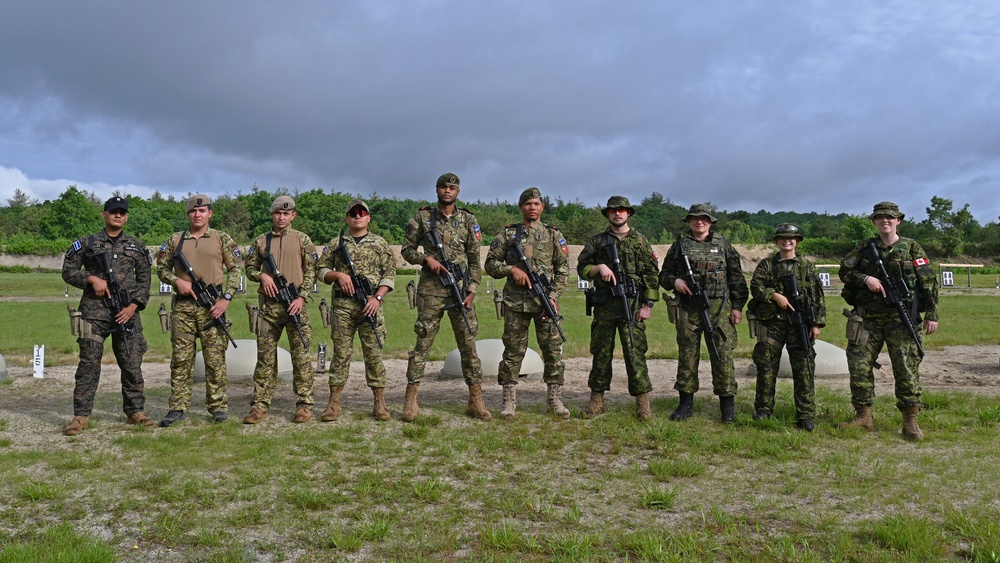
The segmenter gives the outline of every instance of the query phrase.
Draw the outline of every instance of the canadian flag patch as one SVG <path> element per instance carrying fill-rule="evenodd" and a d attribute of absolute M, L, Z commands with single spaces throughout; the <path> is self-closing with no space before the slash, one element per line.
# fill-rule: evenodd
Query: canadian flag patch
<path fill-rule="evenodd" d="M 914 260 L 913 261 L 913 265 L 916 266 L 926 266 L 930 265 L 930 261 L 925 258 L 918 258 Z"/>

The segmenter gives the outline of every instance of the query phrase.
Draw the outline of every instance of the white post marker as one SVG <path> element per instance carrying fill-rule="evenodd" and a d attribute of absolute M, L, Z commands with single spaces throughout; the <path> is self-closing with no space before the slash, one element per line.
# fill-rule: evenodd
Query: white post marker
<path fill-rule="evenodd" d="M 38 378 L 44 378 L 44 345 L 35 345 L 34 348 L 33 373 L 33 377 Z"/>

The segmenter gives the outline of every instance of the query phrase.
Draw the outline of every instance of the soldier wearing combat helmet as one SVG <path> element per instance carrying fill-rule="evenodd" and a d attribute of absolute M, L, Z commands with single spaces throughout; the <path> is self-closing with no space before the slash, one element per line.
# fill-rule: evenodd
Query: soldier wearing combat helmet
<path fill-rule="evenodd" d="M 902 434 L 906 439 L 915 441 L 924 438 L 918 424 L 922 392 L 919 382 L 919 367 L 922 357 L 922 341 L 921 328 L 929 335 L 936 331 L 938 324 L 938 292 L 937 279 L 925 252 L 916 241 L 899 235 L 897 230 L 905 216 L 894 202 L 876 203 L 870 216 L 879 236 L 860 242 L 841 264 L 839 275 L 845 286 L 842 295 L 853 308 L 848 317 L 848 342 L 847 355 L 855 417 L 842 425 L 874 430 L 872 407 L 874 396 L 873 365 L 884 344 L 890 356 L 895 382 L 897 406 L 903 414 Z M 887 302 L 886 295 L 899 294 L 904 301 L 906 321 L 910 326 L 905 326 L 898 310 Z M 877 263 L 881 261 L 890 279 L 884 280 Z"/>

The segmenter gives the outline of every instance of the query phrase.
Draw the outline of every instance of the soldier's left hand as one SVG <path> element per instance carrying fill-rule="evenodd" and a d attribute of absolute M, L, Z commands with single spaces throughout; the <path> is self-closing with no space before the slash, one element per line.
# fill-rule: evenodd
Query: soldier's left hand
<path fill-rule="evenodd" d="M 651 317 L 652 312 L 652 308 L 645 305 L 643 305 L 638 311 L 636 315 L 636 320 L 641 322 L 647 320 Z"/>
<path fill-rule="evenodd" d="M 475 298 L 475 294 L 470 292 L 466 296 L 463 301 L 463 306 L 466 308 L 471 308 Z"/>
<path fill-rule="evenodd" d="M 375 295 L 369 297 L 363 309 L 363 314 L 368 317 L 375 315 L 381 306 L 382 302 L 375 298 Z"/>
<path fill-rule="evenodd" d="M 134 315 L 137 309 L 137 305 L 135 303 L 131 303 L 126 307 L 122 308 L 116 316 L 115 321 L 119 324 L 123 325 L 129 322 L 129 321 Z"/>
<path fill-rule="evenodd" d="M 733 325 L 737 325 L 741 323 L 743 316 L 741 310 L 733 309 L 731 312 L 731 322 Z"/>
<path fill-rule="evenodd" d="M 213 319 L 218 318 L 225 314 L 231 302 L 229 300 L 222 298 L 216 300 L 212 307 L 210 309 L 210 314 Z"/>
<path fill-rule="evenodd" d="M 923 326 L 925 333 L 929 335 L 934 333 L 937 329 L 938 325 L 938 321 L 924 320 Z"/>
<path fill-rule="evenodd" d="M 305 303 L 305 299 L 300 296 L 293 300 L 290 304 L 288 308 L 288 313 L 290 316 L 299 314 L 304 309 Z"/>
<path fill-rule="evenodd" d="M 820 327 L 814 325 L 814 326 L 811 327 L 809 336 L 811 340 L 815 341 L 816 340 L 817 340 L 820 335 L 821 331 Z"/>

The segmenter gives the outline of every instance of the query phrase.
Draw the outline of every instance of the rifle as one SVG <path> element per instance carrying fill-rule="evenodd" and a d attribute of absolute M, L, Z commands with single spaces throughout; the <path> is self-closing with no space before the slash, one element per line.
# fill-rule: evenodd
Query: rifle
<path fill-rule="evenodd" d="M 632 308 L 628 298 L 638 296 L 638 289 L 634 280 L 629 279 L 626 277 L 622 267 L 616 243 L 614 241 L 610 241 L 605 245 L 608 249 L 608 253 L 614 265 L 613 271 L 616 281 L 610 289 L 612 297 L 621 299 L 626 330 L 628 334 L 631 346 L 635 346 L 633 331 L 632 330 L 635 323 Z"/>
<path fill-rule="evenodd" d="M 877 276 L 882 283 L 885 293 L 884 302 L 890 307 L 896 310 L 903 325 L 917 346 L 920 358 L 924 358 L 924 350 L 914 327 L 912 318 L 905 306 L 905 301 L 915 297 L 911 295 L 909 289 L 902 280 L 895 280 L 890 277 L 886 269 L 880 254 L 874 242 L 869 242 L 869 250 L 878 268 Z"/>
<path fill-rule="evenodd" d="M 338 250 L 342 259 L 348 266 L 354 289 L 354 293 L 352 299 L 363 308 L 367 305 L 368 299 L 376 293 L 370 281 L 365 277 L 358 274 L 348 249 L 344 242 L 344 231 L 342 230 L 340 234 L 340 242 Z M 380 349 L 383 349 L 383 344 L 377 332 L 378 323 L 376 315 L 364 317 L 370 324 L 377 343 Z"/>
<path fill-rule="evenodd" d="M 207 284 L 195 274 L 192 267 L 181 250 L 174 257 L 192 280 L 192 289 L 195 294 L 195 300 L 198 305 L 210 309 L 222 295 L 218 287 L 213 284 Z M 229 331 L 231 324 L 227 319 L 224 312 L 222 315 L 209 321 L 202 329 L 207 330 L 217 326 L 225 335 L 232 344 L 234 348 L 238 347 L 235 341 Z"/>
<path fill-rule="evenodd" d="M 716 337 L 726 337 L 711 321 L 711 304 L 710 299 L 695 276 L 694 272 L 687 254 L 680 253 L 683 258 L 686 274 L 682 276 L 691 291 L 689 298 L 693 301 L 698 310 L 705 339 L 711 355 L 715 358 L 720 358 L 720 353 Z"/>
<path fill-rule="evenodd" d="M 554 309 L 549 299 L 548 294 L 552 289 L 552 284 L 545 273 L 539 274 L 530 267 L 528 260 L 521 247 L 518 239 L 516 236 L 512 243 L 512 247 L 515 257 L 521 264 L 529 279 L 530 285 L 528 289 L 530 295 L 539 298 L 542 304 L 544 315 L 551 319 L 555 325 L 563 342 L 567 341 L 565 334 L 559 323 L 562 319 L 562 316 L 558 315 Z"/>
<path fill-rule="evenodd" d="M 277 288 L 277 293 L 274 298 L 286 308 L 286 314 L 288 308 L 294 300 L 300 296 L 299 290 L 283 276 L 278 269 L 277 264 L 272 254 L 269 253 L 263 257 L 264 265 L 271 271 L 271 275 Z M 308 350 L 309 346 L 304 337 L 302 330 L 303 325 L 300 314 L 291 315 L 289 313 L 286 318 L 278 323 L 282 325 L 291 323 L 296 331 L 305 349 Z"/>
<path fill-rule="evenodd" d="M 120 285 L 114 272 L 109 254 L 106 250 L 96 255 L 106 278 L 108 295 L 102 296 L 102 304 L 111 310 L 114 318 L 132 301 L 128 290 Z M 126 324 L 119 324 L 107 334 L 120 332 L 122 336 L 122 342 L 126 355 L 128 355 L 128 336 L 134 333 L 134 328 L 131 318 Z"/>
<path fill-rule="evenodd" d="M 440 274 L 440 280 L 444 287 L 450 290 L 455 303 L 444 308 L 457 307 L 461 313 L 470 335 L 475 335 L 468 318 L 467 309 L 464 303 L 465 292 L 458 286 L 458 280 L 462 278 L 464 286 L 468 284 L 468 271 L 463 271 L 461 266 L 447 259 L 441 239 L 436 230 L 430 229 L 425 233 L 432 246 L 437 249 L 440 256 L 439 260 L 445 271 Z"/>
<path fill-rule="evenodd" d="M 815 358 L 816 354 L 813 341 L 810 337 L 810 328 L 816 324 L 815 313 L 799 290 L 798 281 L 794 273 L 778 278 L 783 288 L 783 294 L 788 298 L 793 310 L 786 310 L 788 322 L 797 328 L 801 349 L 807 353 L 807 367 L 809 371 L 810 378 L 814 377 L 812 362 Z"/>

